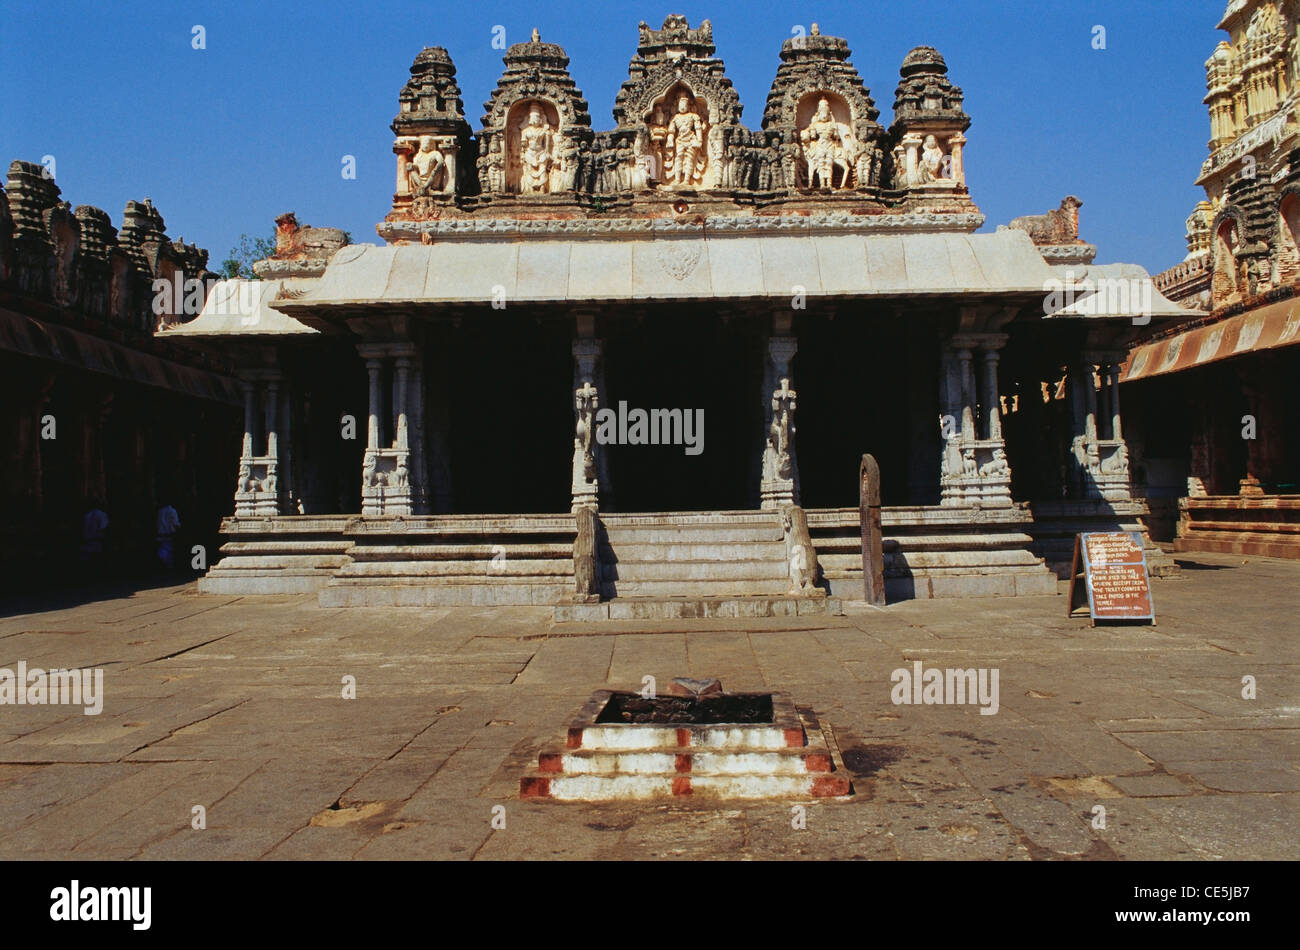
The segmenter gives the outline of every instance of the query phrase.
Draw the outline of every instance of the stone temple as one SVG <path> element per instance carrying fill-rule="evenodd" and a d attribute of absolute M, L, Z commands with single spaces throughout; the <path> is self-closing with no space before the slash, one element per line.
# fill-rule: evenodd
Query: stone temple
<path fill-rule="evenodd" d="M 511 47 L 476 130 L 467 120 L 449 51 L 429 46 L 415 57 L 392 124 L 396 191 L 375 245 L 343 245 L 342 234 L 280 218 L 280 250 L 256 266 L 261 280 L 218 282 L 197 319 L 171 324 L 160 334 L 238 366 L 245 434 L 226 462 L 231 515 L 222 522 L 223 557 L 199 584 L 206 591 L 250 593 L 318 590 L 321 605 L 548 604 L 562 617 L 771 614 L 833 610 L 836 598 L 863 596 L 858 471 L 864 452 L 879 461 L 888 598 L 1054 593 L 1077 530 L 1144 529 L 1145 503 L 1133 494 L 1119 396 L 1120 369 L 1135 336 L 1186 318 L 1135 265 L 1093 263 L 1096 248 L 1079 239 L 1079 199 L 987 233 L 971 187 L 983 175 L 962 94 L 939 51 L 919 46 L 903 60 L 887 126 L 843 39 L 819 32 L 784 41 L 759 123 L 747 126 L 707 20 L 694 27 L 674 14 L 657 30 L 642 23 L 609 128 L 597 129 L 562 47 L 537 36 Z M 1153 570 L 1173 566 L 1152 547 Z"/>

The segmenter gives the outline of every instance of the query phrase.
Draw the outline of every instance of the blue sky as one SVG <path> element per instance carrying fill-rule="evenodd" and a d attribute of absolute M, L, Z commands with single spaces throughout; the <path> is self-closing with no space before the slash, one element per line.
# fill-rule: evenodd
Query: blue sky
<path fill-rule="evenodd" d="M 292 209 L 303 223 L 348 229 L 356 241 L 379 242 L 373 227 L 389 209 L 394 182 L 391 123 L 413 57 L 426 45 L 444 45 L 456 64 L 467 117 L 476 130 L 502 67 L 492 28 L 505 26 L 507 43 L 526 41 L 531 28 L 565 47 L 597 129 L 612 128 L 612 104 L 636 47 L 638 21 L 658 27 L 669 12 L 712 21 L 718 52 L 744 104 L 743 122 L 757 129 L 783 40 L 816 20 L 823 33 L 847 37 L 857 67 L 888 125 L 900 61 L 913 45 L 934 45 L 943 53 L 973 119 L 965 155 L 969 187 L 992 227 L 1017 215 L 1046 211 L 1068 193 L 1082 197 L 1081 235 L 1099 246 L 1099 261 L 1130 261 L 1157 272 L 1185 256 L 1184 220 L 1203 193 L 1192 184 L 1207 150 L 1203 63 L 1223 35 L 1214 29 L 1226 0 L 864 0 L 808 4 L 764 1 L 656 4 L 573 0 L 563 3 L 302 2 L 74 2 L 5 0 L 0 40 L 0 162 L 54 155 L 64 200 L 105 208 L 119 227 L 125 201 L 149 196 L 165 217 L 169 234 L 209 248 L 215 267 L 243 233 L 269 235 L 275 215 Z M 357 178 L 346 181 L 340 174 L 344 155 L 356 156 Z M 193 26 L 206 29 L 206 50 L 191 48 Z M 1091 48 L 1095 25 L 1106 28 L 1106 50 Z"/>

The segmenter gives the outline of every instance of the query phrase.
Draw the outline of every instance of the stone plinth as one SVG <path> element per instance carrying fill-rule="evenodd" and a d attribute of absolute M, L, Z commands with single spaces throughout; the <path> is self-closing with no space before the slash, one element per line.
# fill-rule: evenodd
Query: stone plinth
<path fill-rule="evenodd" d="M 884 568 L 887 602 L 944 597 L 1041 595 L 1056 593 L 1056 577 L 1031 550 L 1030 526 L 1033 517 L 1023 504 L 1006 508 L 980 509 L 937 506 L 890 507 L 882 509 Z M 808 509 L 809 527 L 831 595 L 859 601 L 863 591 L 859 509 Z"/>
<path fill-rule="evenodd" d="M 1061 579 L 1068 579 L 1072 562 L 1075 535 L 1087 532 L 1136 532 L 1141 535 L 1147 560 L 1148 573 L 1152 576 L 1167 577 L 1179 575 L 1180 569 L 1171 556 L 1153 542 L 1144 520 L 1148 512 L 1147 504 L 1143 499 L 1107 501 L 1099 499 L 1036 501 L 1032 503 L 1034 520 L 1029 532 L 1033 538 L 1032 552 L 1044 558 L 1049 568 Z"/>
<path fill-rule="evenodd" d="M 1300 495 L 1274 495 L 1252 496 L 1231 495 L 1179 499 L 1180 521 L 1174 547 L 1175 552 L 1200 551 L 1283 558 L 1300 558 Z"/>

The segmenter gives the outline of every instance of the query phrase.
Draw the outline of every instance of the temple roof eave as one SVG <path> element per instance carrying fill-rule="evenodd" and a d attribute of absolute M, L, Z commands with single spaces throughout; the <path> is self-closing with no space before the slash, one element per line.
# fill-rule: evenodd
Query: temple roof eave
<path fill-rule="evenodd" d="M 1023 231 L 979 235 L 955 232 L 890 234 L 845 230 L 819 232 L 806 229 L 756 235 L 716 233 L 700 229 L 667 235 L 651 233 L 597 237 L 541 236 L 527 240 L 478 234 L 402 246 L 355 245 L 338 252 L 314 287 L 292 300 L 275 300 L 275 307 L 288 316 L 333 310 L 462 305 L 563 304 L 704 300 L 789 299 L 796 295 L 811 297 L 878 298 L 1000 296 L 1040 297 L 1054 274 Z"/>

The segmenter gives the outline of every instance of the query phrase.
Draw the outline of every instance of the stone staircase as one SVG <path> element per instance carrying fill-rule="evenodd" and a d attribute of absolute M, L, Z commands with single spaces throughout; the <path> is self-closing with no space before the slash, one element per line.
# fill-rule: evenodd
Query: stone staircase
<path fill-rule="evenodd" d="M 576 526 L 571 515 L 447 515 L 357 519 L 345 532 L 352 540 L 349 559 L 319 592 L 319 604 L 324 607 L 364 606 L 517 605 L 554 605 L 567 597 L 574 589 L 573 548 Z"/>
<path fill-rule="evenodd" d="M 957 507 L 919 506 L 882 509 L 883 554 L 886 595 L 889 604 L 908 599 L 978 596 L 1015 596 L 1056 593 L 1057 578 L 1031 549 L 1032 537 L 1026 532 L 1031 516 L 1023 506 L 981 509 Z M 809 529 L 832 595 L 851 600 L 863 599 L 860 519 L 858 509 L 807 509 Z"/>
<path fill-rule="evenodd" d="M 600 604 L 560 604 L 555 611 L 557 621 L 609 619 L 673 619 L 715 617 L 792 616 L 838 610 L 838 601 L 828 601 L 822 590 L 805 597 L 790 595 L 790 576 L 781 517 L 777 511 L 743 511 L 631 513 L 600 513 L 597 540 Z"/>
<path fill-rule="evenodd" d="M 219 551 L 221 557 L 197 583 L 200 593 L 225 594 L 291 594 L 320 590 L 346 562 L 354 541 L 343 535 L 348 525 L 357 518 L 350 515 L 323 516 L 231 517 L 222 520 L 221 532 L 225 540 Z"/>
<path fill-rule="evenodd" d="M 790 583 L 780 514 L 771 511 L 623 514 L 600 514 L 603 531 L 597 536 L 602 598 L 657 596 L 767 594 L 785 594 Z"/>
<path fill-rule="evenodd" d="M 690 796 L 730 799 L 781 798 L 838 798 L 852 794 L 851 782 L 833 742 L 828 740 L 811 708 L 795 706 L 786 694 L 743 694 L 727 698 L 768 700 L 771 711 L 765 722 L 676 723 L 668 721 L 621 723 L 603 714 L 608 705 L 636 695 L 601 690 L 570 723 L 565 740 L 542 747 L 535 767 L 520 778 L 520 797 L 589 801 L 634 800 Z"/>

